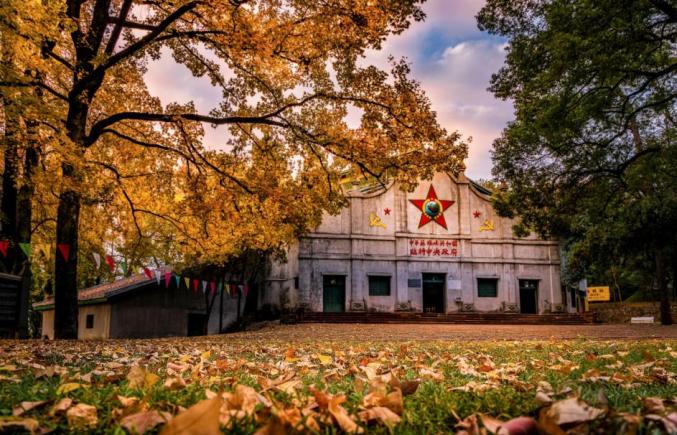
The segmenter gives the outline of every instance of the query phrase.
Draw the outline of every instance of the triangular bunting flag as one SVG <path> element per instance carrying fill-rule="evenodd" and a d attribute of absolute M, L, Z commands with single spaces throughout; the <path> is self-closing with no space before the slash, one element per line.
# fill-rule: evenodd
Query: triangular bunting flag
<path fill-rule="evenodd" d="M 190 290 L 190 278 L 188 277 L 184 277 L 184 279 L 185 285 L 187 290 Z"/>
<path fill-rule="evenodd" d="M 233 298 L 237 297 L 237 285 L 235 284 L 230 284 L 230 291 L 231 295 Z"/>
<path fill-rule="evenodd" d="M 193 291 L 196 292 L 197 292 L 199 285 L 199 280 L 195 279 L 193 281 Z"/>
<path fill-rule="evenodd" d="M 206 280 L 202 280 L 202 292 L 205 293 L 206 293 L 207 287 L 208 282 Z"/>
<path fill-rule="evenodd" d="M 217 293 L 218 293 L 222 292 L 223 288 L 223 283 L 220 279 L 217 286 Z"/>
<path fill-rule="evenodd" d="M 62 256 L 62 257 L 64 261 L 68 261 L 69 260 L 70 246 L 69 244 L 58 244 L 57 247 Z"/>
<path fill-rule="evenodd" d="M 10 241 L 8 240 L 0 240 L 0 253 L 2 253 L 3 257 L 6 257 L 7 255 L 8 249 L 10 245 Z"/>
<path fill-rule="evenodd" d="M 113 273 L 115 272 L 115 268 L 116 264 L 115 261 L 112 256 L 108 255 L 106 255 L 105 259 L 107 264 L 108 264 L 110 272 Z"/>
<path fill-rule="evenodd" d="M 127 274 L 127 264 L 125 260 L 123 260 L 120 264 L 123 274 L 123 276 L 126 276 Z"/>
<path fill-rule="evenodd" d="M 210 291 L 212 295 L 216 293 L 216 283 L 215 281 L 211 281 L 210 284 Z"/>
<path fill-rule="evenodd" d="M 101 264 L 101 255 L 95 252 L 91 255 L 93 255 L 94 261 L 95 261 L 97 270 L 100 268 Z"/>
<path fill-rule="evenodd" d="M 19 245 L 26 257 L 30 259 L 31 255 L 31 244 L 29 243 L 19 243 Z"/>
<path fill-rule="evenodd" d="M 180 286 L 180 276 L 175 274 L 174 277 L 176 285 L 177 290 Z"/>
<path fill-rule="evenodd" d="M 169 288 L 171 277 L 171 272 L 166 272 L 164 275 L 164 279 L 165 287 L 168 288 Z"/>
<path fill-rule="evenodd" d="M 245 297 L 247 297 L 249 290 L 249 285 L 245 284 L 243 287 L 243 292 Z"/>
<path fill-rule="evenodd" d="M 161 282 L 162 276 L 162 272 L 158 269 L 156 269 L 155 272 L 155 276 L 158 287 L 159 286 Z"/>
<path fill-rule="evenodd" d="M 153 274 L 151 270 L 149 268 L 145 267 L 143 268 L 143 272 L 148 278 L 149 279 L 153 279 Z"/>

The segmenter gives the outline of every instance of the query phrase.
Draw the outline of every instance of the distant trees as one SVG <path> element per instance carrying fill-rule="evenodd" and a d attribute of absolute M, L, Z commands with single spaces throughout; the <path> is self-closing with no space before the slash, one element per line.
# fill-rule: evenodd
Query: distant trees
<path fill-rule="evenodd" d="M 568 241 L 569 265 L 580 275 L 593 264 L 598 268 L 617 266 L 638 268 L 651 276 L 660 294 L 662 323 L 671 323 L 668 294 L 668 281 L 671 273 L 674 286 L 677 272 L 677 158 L 675 101 L 677 85 L 677 62 L 674 49 L 677 38 L 677 10 L 674 3 L 660 0 L 602 0 L 593 2 L 554 0 L 530 0 L 526 1 L 490 0 L 477 16 L 480 29 L 509 38 L 507 62 L 492 78 L 491 89 L 497 97 L 514 100 L 516 116 L 493 146 L 494 176 L 509 187 L 497 194 L 497 206 L 501 214 L 508 216 L 519 215 L 518 234 L 534 230 L 542 234 L 559 236 Z"/>
<path fill-rule="evenodd" d="M 408 65 L 395 61 L 389 74 L 374 67 L 359 67 L 356 60 L 368 49 L 379 48 L 386 37 L 399 33 L 424 16 L 417 0 L 358 1 L 186 0 L 165 3 L 134 0 L 67 0 L 44 2 L 5 0 L 0 5 L 0 33 L 12 40 L 13 60 L 3 64 L 0 88 L 8 98 L 18 89 L 40 90 L 45 95 L 35 115 L 49 159 L 43 163 L 39 194 L 43 195 L 42 208 L 56 235 L 51 237 L 55 280 L 55 337 L 76 338 L 78 265 L 94 251 L 104 251 L 104 243 L 112 244 L 131 264 L 151 257 L 175 264 L 222 263 L 248 249 L 277 250 L 318 223 L 322 210 L 337 211 L 345 200 L 338 182 L 346 170 L 378 178 L 393 172 L 406 188 L 439 170 L 458 172 L 467 151 L 458 134 L 441 129 L 420 86 L 409 78 Z M 198 113 L 192 104 L 163 106 L 149 95 L 142 77 L 148 61 L 168 52 L 197 77 L 208 77 L 223 101 L 211 113 Z M 227 151 L 206 150 L 202 144 L 203 124 L 229 126 L 230 139 L 223 141 Z M 349 110 L 361 114 L 361 126 L 352 129 L 344 122 Z M 54 246 L 67 245 L 71 254 L 65 258 Z"/>

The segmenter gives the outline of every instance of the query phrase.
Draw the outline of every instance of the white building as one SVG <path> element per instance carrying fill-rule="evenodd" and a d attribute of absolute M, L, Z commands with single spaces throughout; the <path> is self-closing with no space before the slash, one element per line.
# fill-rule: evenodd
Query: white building
<path fill-rule="evenodd" d="M 420 312 L 499 311 L 530 313 L 566 311 L 566 298 L 561 287 L 559 247 L 556 241 L 541 240 L 536 237 L 516 238 L 512 232 L 512 220 L 496 216 L 486 190 L 461 175 L 457 178 L 440 172 L 430 181 L 422 181 L 412 193 L 402 192 L 395 182 L 387 186 L 358 189 L 349 192 L 349 206 L 338 216 L 326 215 L 317 230 L 303 238 L 289 252 L 287 264 L 274 265 L 259 303 L 292 307 L 296 306 L 319 312 L 356 311 L 416 311 Z"/>

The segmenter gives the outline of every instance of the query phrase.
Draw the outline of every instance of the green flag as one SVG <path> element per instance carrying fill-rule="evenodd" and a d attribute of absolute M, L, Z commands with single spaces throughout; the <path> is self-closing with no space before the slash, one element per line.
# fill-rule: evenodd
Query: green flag
<path fill-rule="evenodd" d="M 31 257 L 31 244 L 29 243 L 19 243 L 19 245 L 21 249 L 28 259 L 32 258 Z"/>

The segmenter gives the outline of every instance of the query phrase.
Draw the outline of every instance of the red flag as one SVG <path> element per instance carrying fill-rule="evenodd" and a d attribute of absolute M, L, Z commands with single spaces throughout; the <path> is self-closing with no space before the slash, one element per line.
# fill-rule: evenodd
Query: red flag
<path fill-rule="evenodd" d="M 153 279 L 153 274 L 151 270 L 149 268 L 145 267 L 143 269 L 144 274 L 149 278 L 147 279 Z"/>
<path fill-rule="evenodd" d="M 193 291 L 196 292 L 197 292 L 199 285 L 199 280 L 195 279 L 193 279 Z"/>
<path fill-rule="evenodd" d="M 243 287 L 244 296 L 246 297 L 247 296 L 249 291 L 249 287 L 248 284 L 245 284 Z"/>
<path fill-rule="evenodd" d="M 115 261 L 110 255 L 106 255 L 106 262 L 108 265 L 111 273 L 113 273 L 115 271 L 115 267 L 116 265 Z"/>
<path fill-rule="evenodd" d="M 0 253 L 2 253 L 3 257 L 6 257 L 7 255 L 8 249 L 10 245 L 10 241 L 8 240 L 0 240 Z"/>
<path fill-rule="evenodd" d="M 211 281 L 210 284 L 211 293 L 214 294 L 215 294 L 216 290 L 216 283 L 215 281 Z"/>
<path fill-rule="evenodd" d="M 166 272 L 164 275 L 165 288 L 169 288 L 169 284 L 171 279 L 171 272 Z"/>
<path fill-rule="evenodd" d="M 70 244 L 58 244 L 58 249 L 62 255 L 64 261 L 68 261 L 69 257 Z"/>

